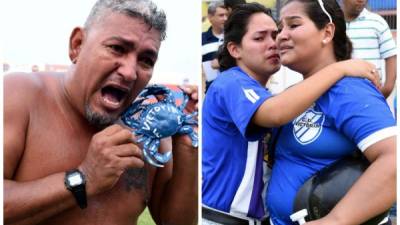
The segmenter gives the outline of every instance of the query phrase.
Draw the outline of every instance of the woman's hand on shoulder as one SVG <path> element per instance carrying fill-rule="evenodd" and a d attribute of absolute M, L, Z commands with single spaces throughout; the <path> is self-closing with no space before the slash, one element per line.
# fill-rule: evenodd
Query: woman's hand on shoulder
<path fill-rule="evenodd" d="M 341 70 L 344 76 L 359 77 L 366 78 L 372 82 L 379 89 L 381 85 L 380 81 L 380 77 L 375 65 L 364 60 L 356 59 L 350 59 L 348 60 L 340 61 L 332 65 L 337 67 L 337 69 Z"/>

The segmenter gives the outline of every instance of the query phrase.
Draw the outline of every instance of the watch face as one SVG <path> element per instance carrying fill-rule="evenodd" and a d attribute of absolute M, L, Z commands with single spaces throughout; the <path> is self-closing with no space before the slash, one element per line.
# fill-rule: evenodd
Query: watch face
<path fill-rule="evenodd" d="M 83 183 L 83 181 L 81 175 L 78 173 L 75 173 L 71 174 L 68 178 L 69 183 L 72 187 L 77 186 Z"/>

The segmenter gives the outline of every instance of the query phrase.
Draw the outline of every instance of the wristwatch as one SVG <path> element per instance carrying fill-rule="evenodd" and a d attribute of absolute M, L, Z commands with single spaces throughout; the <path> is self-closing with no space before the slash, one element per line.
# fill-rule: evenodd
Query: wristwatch
<path fill-rule="evenodd" d="M 87 207 L 86 185 L 86 181 L 85 177 L 83 173 L 77 169 L 73 169 L 75 170 L 70 170 L 66 172 L 64 180 L 65 185 L 68 190 L 72 193 L 75 198 L 77 203 L 82 210 Z"/>

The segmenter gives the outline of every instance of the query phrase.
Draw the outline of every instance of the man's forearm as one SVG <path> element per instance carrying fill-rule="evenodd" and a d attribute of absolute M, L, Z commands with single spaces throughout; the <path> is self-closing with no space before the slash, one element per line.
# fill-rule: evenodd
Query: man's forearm
<path fill-rule="evenodd" d="M 23 182 L 18 182 L 10 180 L 4 180 L 4 220 L 5 224 L 36 224 L 61 212 L 75 205 L 75 201 L 71 193 L 65 188 L 63 180 L 64 180 L 64 173 L 57 173 L 44 178 L 33 181 Z"/>
<path fill-rule="evenodd" d="M 165 188 L 162 202 L 164 203 L 160 213 L 161 219 L 163 224 L 167 224 L 180 225 L 178 224 L 186 225 L 195 224 L 197 220 L 198 190 L 198 149 L 182 143 L 181 140 L 185 138 L 190 138 L 186 135 L 173 138 L 173 145 L 174 153 L 172 178 L 170 179 Z"/>
<path fill-rule="evenodd" d="M 381 89 L 381 91 L 385 98 L 387 98 L 391 93 L 392 92 L 395 85 L 396 80 L 397 72 L 396 73 L 397 68 L 396 64 L 397 56 L 393 56 L 386 59 L 385 58 L 385 63 L 386 77 L 385 82 Z"/>

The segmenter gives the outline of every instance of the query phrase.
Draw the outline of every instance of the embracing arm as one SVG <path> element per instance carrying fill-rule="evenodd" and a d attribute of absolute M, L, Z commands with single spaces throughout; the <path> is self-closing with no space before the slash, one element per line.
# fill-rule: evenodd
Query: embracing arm
<path fill-rule="evenodd" d="M 29 121 L 29 103 L 35 101 L 32 99 L 34 91 L 32 82 L 23 75 L 9 75 L 4 78 L 4 171 L 4 220 L 5 224 L 11 224 L 15 223 L 22 224 L 36 224 L 46 218 L 74 205 L 74 200 L 71 194 L 65 188 L 63 184 L 64 173 L 57 173 L 41 179 L 28 181 L 16 181 L 14 178 L 18 171 L 18 166 L 23 156 L 25 149 L 25 139 L 27 132 Z M 22 94 L 20 90 L 24 90 Z"/>
<path fill-rule="evenodd" d="M 359 224 L 388 209 L 392 206 L 396 199 L 396 137 L 392 136 L 376 143 L 367 148 L 364 153 L 365 155 L 371 163 L 369 167 L 357 181 L 343 198 L 328 215 L 321 219 L 307 223 L 307 225 L 320 225 L 341 224 L 346 225 Z"/>
<path fill-rule="evenodd" d="M 385 98 L 389 97 L 389 96 L 393 90 L 393 89 L 395 85 L 397 73 L 397 65 L 397 56 L 395 55 L 385 59 L 385 63 L 386 77 L 385 82 L 381 89 L 380 89 Z"/>
<path fill-rule="evenodd" d="M 346 75 L 363 76 L 377 83 L 377 76 L 370 72 L 375 68 L 372 64 L 359 60 L 346 60 L 329 65 L 303 81 L 291 87 L 279 94 L 266 100 L 258 109 L 252 118 L 252 122 L 258 126 L 267 127 L 277 127 L 283 125 L 292 120 L 303 112 L 335 83 Z"/>

